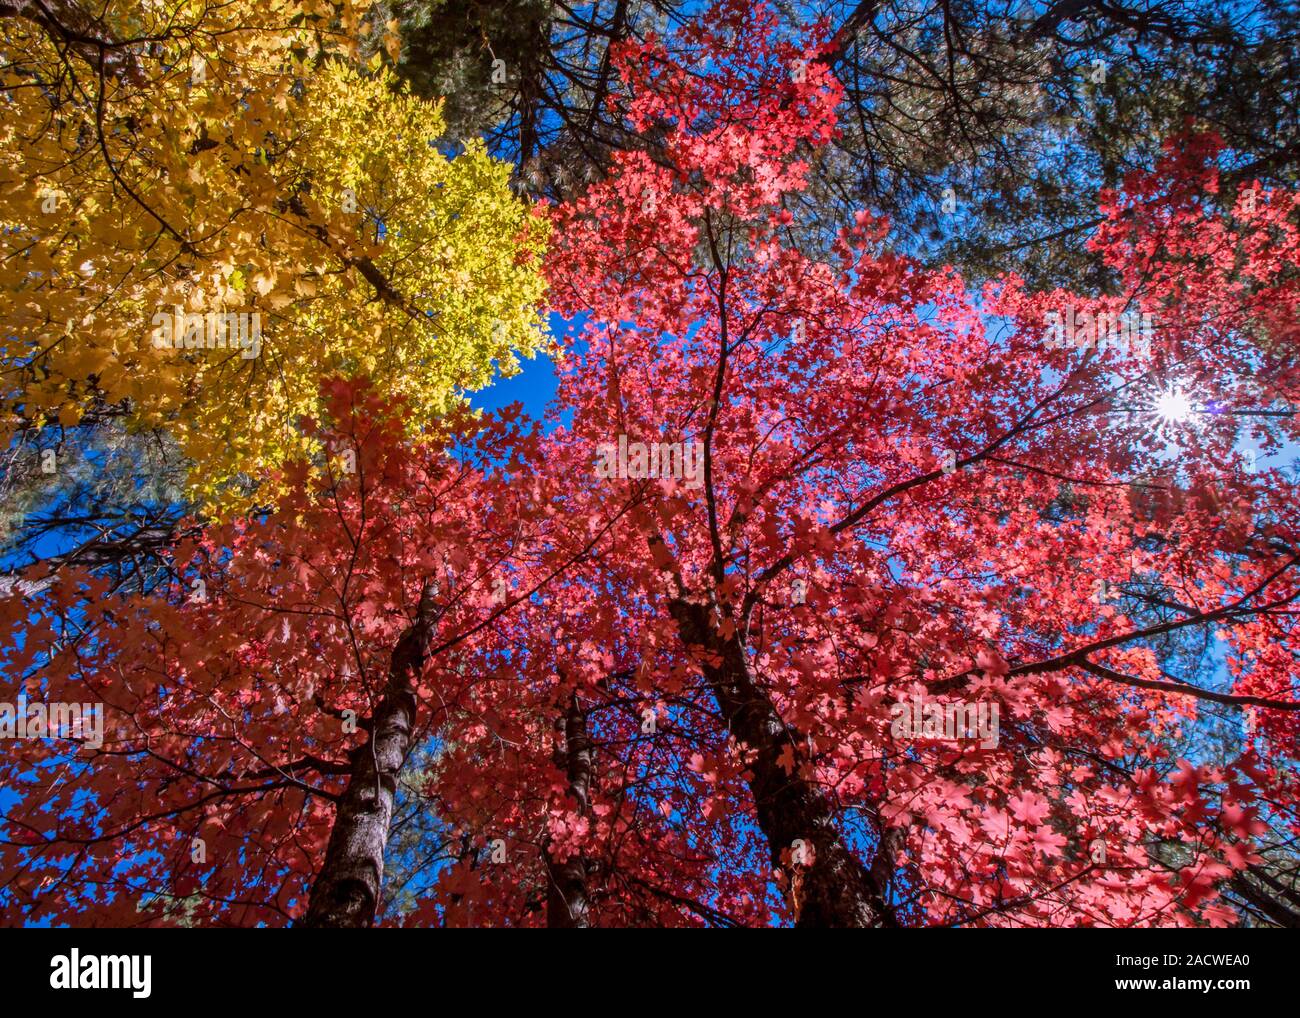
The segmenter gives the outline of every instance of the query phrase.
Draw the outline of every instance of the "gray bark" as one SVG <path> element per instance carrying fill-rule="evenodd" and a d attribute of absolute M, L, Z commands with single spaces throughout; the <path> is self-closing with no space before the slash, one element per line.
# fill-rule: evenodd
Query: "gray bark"
<path fill-rule="evenodd" d="M 371 720 L 370 738 L 352 753 L 349 783 L 339 802 L 324 862 L 312 888 L 308 909 L 301 927 L 372 927 L 381 894 L 385 848 L 393 813 L 398 779 L 410 751 L 412 730 L 416 714 L 414 682 L 425 662 L 432 630 L 433 586 L 429 583 L 423 590 L 415 621 L 399 640 L 392 653 L 387 682 Z"/>
<path fill-rule="evenodd" d="M 562 862 L 553 859 L 548 849 L 546 853 L 546 865 L 549 881 L 547 908 L 547 924 L 549 928 L 586 928 L 590 927 L 587 866 L 582 854 L 571 856 Z M 556 761 L 566 772 L 569 792 L 577 803 L 580 812 L 585 812 L 588 804 L 593 761 L 593 749 L 586 725 L 586 718 L 574 693 L 565 712 L 562 744 L 557 746 Z"/>
<path fill-rule="evenodd" d="M 704 674 L 733 736 L 758 754 L 748 768 L 757 821 L 768 841 L 772 866 L 782 868 L 799 887 L 792 896 L 798 927 L 896 927 L 897 921 L 878 884 L 879 872 L 873 874 L 846 845 L 835 824 L 832 805 L 825 793 L 800 774 L 797 766 L 789 775 L 779 762 L 788 747 L 798 760 L 799 740 L 786 726 L 753 673 L 742 644 L 734 637 L 724 640 L 710 624 L 706 607 L 675 598 L 669 606 L 685 644 L 711 650 L 714 663 L 703 665 Z M 798 841 L 811 850 L 809 864 L 801 866 L 782 859 L 783 852 L 790 852 Z"/>

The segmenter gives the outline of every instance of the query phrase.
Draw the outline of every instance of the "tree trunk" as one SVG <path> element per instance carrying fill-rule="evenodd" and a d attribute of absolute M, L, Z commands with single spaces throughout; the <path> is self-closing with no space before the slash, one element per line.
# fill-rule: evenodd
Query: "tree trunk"
<path fill-rule="evenodd" d="M 1231 890 L 1263 913 L 1280 928 L 1300 928 L 1300 913 L 1289 903 L 1253 881 L 1251 876 L 1262 877 L 1268 882 L 1276 883 L 1264 875 L 1260 867 L 1252 867 L 1251 869 L 1237 874 L 1231 879 L 1229 886 Z"/>
<path fill-rule="evenodd" d="M 549 880 L 547 911 L 547 923 L 549 928 L 586 928 L 590 927 L 586 859 L 581 855 L 573 855 L 562 862 L 554 860 L 547 848 L 546 864 Z M 577 698 L 573 693 L 564 717 L 562 747 L 557 745 L 556 762 L 567 772 L 569 794 L 576 800 L 580 813 L 587 810 L 593 761 L 592 745 L 587 732 L 586 719 Z"/>
<path fill-rule="evenodd" d="M 388 680 L 371 720 L 370 738 L 352 753 L 350 781 L 339 803 L 325 859 L 313 885 L 307 913 L 299 925 L 306 927 L 372 927 L 382 888 L 384 854 L 394 808 L 398 778 L 409 753 L 416 710 L 414 682 L 425 662 L 431 630 L 433 586 L 428 583 L 422 592 L 415 622 L 401 637 L 392 652 Z"/>
<path fill-rule="evenodd" d="M 733 736 L 758 754 L 749 767 L 752 776 L 749 781 L 759 826 L 767 838 L 773 867 L 780 867 L 790 878 L 787 888 L 799 927 L 892 927 L 898 924 L 871 871 L 848 849 L 835 825 L 832 807 L 826 795 L 795 768 L 789 774 L 779 761 L 788 747 L 796 762 L 801 748 L 796 737 L 784 724 L 766 693 L 757 682 L 739 639 L 723 639 L 709 623 L 707 608 L 675 598 L 669 606 L 685 644 L 703 647 L 712 654 L 702 670 Z M 802 847 L 805 865 L 790 857 Z"/>

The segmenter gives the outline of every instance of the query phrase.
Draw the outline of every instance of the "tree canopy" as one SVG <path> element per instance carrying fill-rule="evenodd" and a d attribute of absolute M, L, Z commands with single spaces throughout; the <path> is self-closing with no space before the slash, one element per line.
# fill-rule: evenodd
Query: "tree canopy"
<path fill-rule="evenodd" d="M 1253 136 L 1204 79 L 1197 94 L 1223 121 L 1162 119 L 1187 98 L 1143 97 L 1151 138 L 1094 120 L 1070 201 L 958 212 L 937 247 L 916 242 L 934 162 L 891 117 L 933 124 L 987 184 L 1043 159 L 1062 136 L 1038 123 L 1029 69 L 1131 44 L 1135 69 L 1223 59 L 1294 12 L 1265 6 L 1254 21 L 1117 5 L 857 5 L 846 17 L 750 0 L 714 0 L 657 20 L 658 5 L 408 4 L 220 10 L 231 30 L 50 7 L 0 22 L 36 55 L 12 58 L 5 94 L 24 114 L 4 129 L 20 170 L 5 170 L 12 462 L 50 480 L 7 489 L 13 547 L 36 559 L 0 589 L 0 915 L 12 924 L 392 926 L 1209 927 L 1300 923 L 1296 878 L 1300 477 L 1280 463 L 1299 441 L 1300 208 L 1284 115 Z M 575 38 L 533 56 L 538 83 L 596 59 L 599 76 L 530 108 L 528 90 L 452 97 L 450 136 L 433 93 L 471 87 L 478 38 L 504 59 L 564 24 L 604 39 L 579 59 Z M 261 348 L 156 348 L 148 325 L 179 306 L 173 331 L 210 306 L 265 311 Z M 463 396 L 543 346 L 555 354 L 556 394 L 543 415 L 471 409 Z M 1087 239 L 1040 262 L 1008 255 L 997 224 L 1032 227 L 1036 217 Z M 200 81 L 180 50 L 213 32 Z M 1284 88 L 1285 60 L 1267 57 L 1258 73 Z M 1159 65 L 1156 36 L 1191 47 Z M 535 135 L 515 148 L 504 140 L 533 114 Z M 586 114 L 591 160 L 572 155 Z M 50 551 L 54 534 L 90 538 Z"/>

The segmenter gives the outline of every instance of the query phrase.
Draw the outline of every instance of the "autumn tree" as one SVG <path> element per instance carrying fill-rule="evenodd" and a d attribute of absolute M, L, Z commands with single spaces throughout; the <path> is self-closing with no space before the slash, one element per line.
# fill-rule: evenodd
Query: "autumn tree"
<path fill-rule="evenodd" d="M 1119 297 L 1028 291 L 1014 276 L 976 295 L 952 271 L 928 271 L 885 248 L 886 227 L 864 211 L 838 239 L 831 264 L 811 260 L 785 242 L 783 200 L 808 185 L 802 151 L 831 141 L 840 89 L 818 58 L 830 41 L 785 42 L 764 7 L 721 3 L 668 47 L 627 46 L 621 60 L 632 126 L 667 125 L 662 159 L 620 153 L 611 178 L 559 212 L 551 279 L 557 306 L 582 320 L 561 385 L 561 417 L 549 456 L 575 483 L 567 511 L 592 514 L 616 497 L 631 510 L 586 582 L 627 587 L 634 604 L 654 606 L 642 639 L 672 655 L 671 683 L 696 682 L 711 694 L 721 725 L 704 766 L 743 775 L 750 792 L 743 808 L 763 832 L 790 918 L 802 925 L 1224 923 L 1233 913 L 1216 902 L 1216 884 L 1249 863 L 1258 807 L 1293 755 L 1294 665 L 1286 651 L 1297 593 L 1294 490 L 1278 472 L 1250 474 L 1235 442 L 1276 400 L 1293 401 L 1295 374 L 1288 352 L 1297 258 L 1294 195 L 1261 189 L 1227 218 L 1211 202 L 1217 179 L 1211 142 L 1177 140 L 1159 166 L 1108 199 L 1096 245 L 1125 284 Z M 1170 760 L 1165 735 L 1192 721 L 1200 701 L 1227 703 L 1251 712 L 1251 743 L 1224 768 Z M 998 739 L 899 738 L 894 703 L 984 704 L 1002 717 Z M 1231 687 L 1166 672 L 1166 636 L 1220 633 Z M 1052 333 L 1052 311 L 1092 316 L 1144 311 L 1160 323 L 1149 344 Z M 1151 845 L 1172 838 L 1188 850 L 1173 874 L 1152 863 Z M 1279 339 L 1271 371 L 1258 372 L 1260 330 Z M 646 450 L 677 446 L 677 467 L 659 474 Z M 611 469 L 612 448 L 639 443 L 641 455 Z M 698 447 L 695 472 L 679 457 Z"/>
<path fill-rule="evenodd" d="M 413 444 L 403 438 L 405 408 L 387 404 L 369 384 L 336 381 L 326 389 L 327 420 L 306 430 L 332 451 L 323 471 L 302 460 L 287 466 L 274 514 L 209 530 L 176 551 L 176 583 L 161 592 L 110 591 L 108 580 L 83 569 L 66 569 L 33 594 L 5 599 L 5 670 L 15 692 L 46 702 L 95 700 L 104 714 L 100 743 L 10 741 L 4 758 L 3 909 L 11 920 L 47 917 L 125 925 L 180 922 L 241 925 L 302 919 L 307 925 L 369 925 L 375 917 L 398 776 L 411 749 L 456 708 L 478 676 L 466 670 L 458 651 L 530 592 L 523 586 L 508 599 L 493 598 L 493 577 L 515 573 L 526 584 L 537 564 L 523 559 L 529 485 L 478 469 L 506 445 L 510 427 L 499 422 L 468 426 L 457 458 L 442 444 Z"/>
<path fill-rule="evenodd" d="M 456 448 L 404 438 L 402 407 L 383 403 L 372 385 L 337 381 L 327 387 L 328 422 L 307 429 L 334 453 L 323 474 L 302 462 L 289 466 L 274 514 L 209 530 L 177 550 L 176 584 L 160 590 L 116 589 L 88 568 L 29 575 L 5 605 L 6 672 L 33 702 L 99 701 L 105 724 L 99 740 L 25 741 L 5 757 L 2 905 L 10 920 L 114 924 L 367 926 L 376 921 L 428 925 L 760 925 L 766 918 L 764 870 L 755 864 L 751 832 L 735 830 L 704 847 L 674 813 L 689 798 L 674 767 L 686 748 L 655 692 L 635 687 L 637 648 L 594 641 L 617 629 L 621 601 L 561 603 L 543 594 L 618 522 L 568 519 L 549 508 L 564 478 L 539 470 L 538 436 L 501 419 L 456 418 Z M 742 864 L 718 873 L 715 858 L 730 843 Z"/>
<path fill-rule="evenodd" d="M 536 263 L 545 228 L 507 188 L 509 168 L 471 139 L 449 154 L 438 146 L 444 127 L 437 102 L 409 96 L 374 60 L 368 68 L 356 62 L 365 3 L 109 4 L 92 15 L 77 4 L 16 5 L 2 18 L 6 115 L 0 146 L 6 154 L 0 192 L 5 244 L 3 276 L 6 435 L 59 422 L 66 427 L 125 406 L 132 429 L 168 428 L 190 464 L 188 493 L 201 509 L 221 511 L 257 504 L 252 481 L 283 463 L 317 452 L 296 421 L 318 411 L 318 379 L 331 372 L 364 373 L 408 405 L 412 429 L 430 426 L 460 398 L 541 345 L 536 306 L 543 293 Z"/>

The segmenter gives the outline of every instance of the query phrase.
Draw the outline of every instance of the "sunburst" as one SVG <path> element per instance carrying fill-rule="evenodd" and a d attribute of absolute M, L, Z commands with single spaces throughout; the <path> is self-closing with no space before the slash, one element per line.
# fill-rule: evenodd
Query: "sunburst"
<path fill-rule="evenodd" d="M 1155 399 L 1153 408 L 1159 419 L 1158 428 L 1163 430 L 1173 426 L 1186 424 L 1191 421 L 1196 411 L 1192 401 L 1180 387 L 1174 387 L 1159 394 Z"/>

